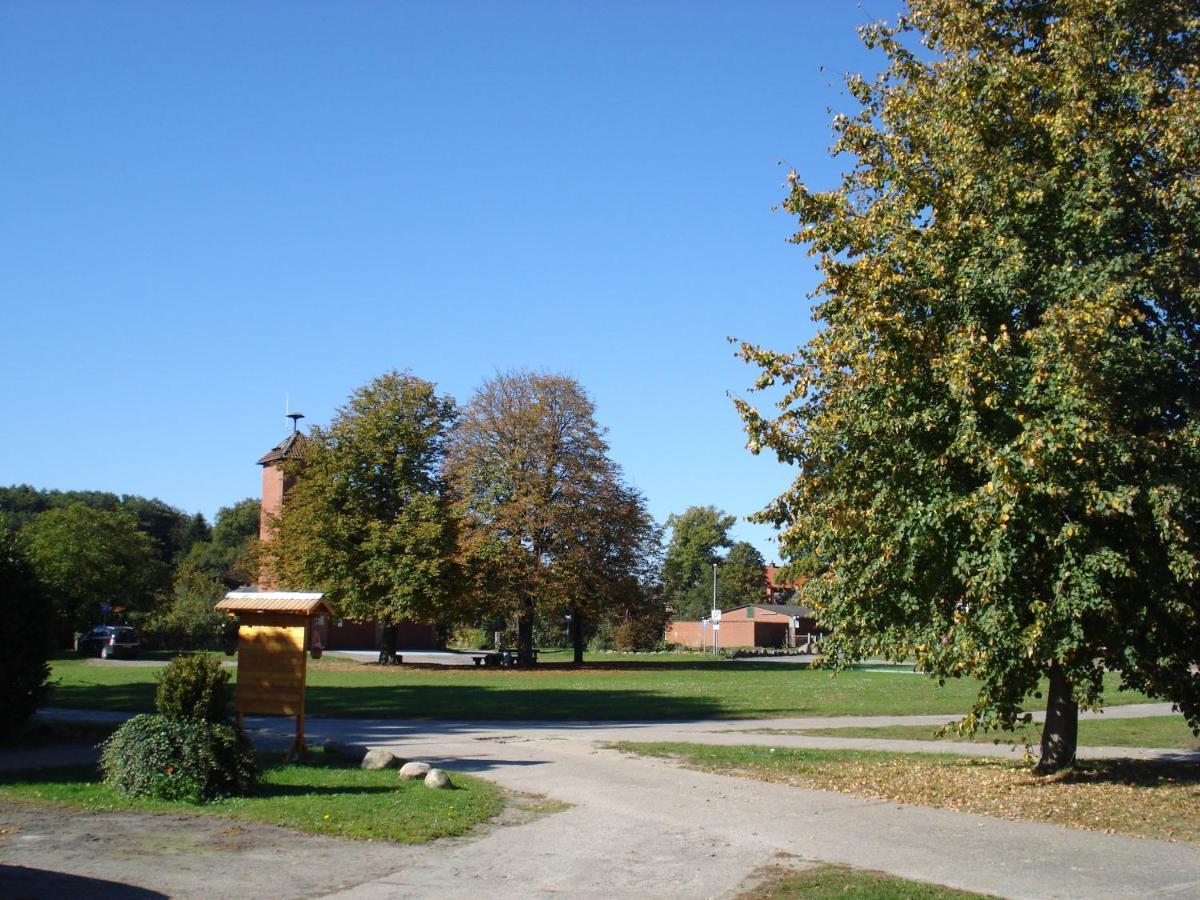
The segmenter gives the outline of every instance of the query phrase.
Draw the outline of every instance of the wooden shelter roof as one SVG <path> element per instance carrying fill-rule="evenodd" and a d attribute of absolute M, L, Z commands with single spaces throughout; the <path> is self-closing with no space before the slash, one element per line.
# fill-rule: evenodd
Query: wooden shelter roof
<path fill-rule="evenodd" d="M 273 612 L 312 616 L 323 613 L 332 616 L 332 610 L 323 598 L 325 594 L 316 592 L 268 591 L 232 591 L 216 604 L 215 610 L 227 612 Z"/>

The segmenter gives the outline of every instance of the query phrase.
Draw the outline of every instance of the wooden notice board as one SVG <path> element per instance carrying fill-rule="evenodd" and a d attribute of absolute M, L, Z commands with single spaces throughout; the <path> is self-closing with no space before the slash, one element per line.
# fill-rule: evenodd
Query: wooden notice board
<path fill-rule="evenodd" d="M 306 645 L 307 621 L 294 615 L 263 613 L 242 613 L 239 631 L 238 652 L 238 670 L 235 705 L 239 714 L 303 716 L 307 660 Z"/>
<path fill-rule="evenodd" d="M 238 674 L 235 695 L 235 709 L 239 726 L 247 714 L 296 716 L 296 735 L 291 754 L 305 753 L 304 729 L 306 664 L 311 641 L 313 656 L 319 656 L 320 645 L 316 638 L 315 625 L 324 623 L 332 611 L 319 592 L 304 592 L 239 590 L 230 592 L 214 608 L 238 620 L 237 634 Z"/>

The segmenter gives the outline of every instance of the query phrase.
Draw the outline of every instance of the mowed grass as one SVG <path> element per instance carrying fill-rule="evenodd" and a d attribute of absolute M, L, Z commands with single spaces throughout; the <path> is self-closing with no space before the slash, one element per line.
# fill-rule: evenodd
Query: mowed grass
<path fill-rule="evenodd" d="M 451 774 L 454 789 L 438 790 L 426 788 L 421 780 L 400 780 L 395 770 L 365 771 L 343 761 L 331 760 L 318 753 L 306 764 L 282 764 L 277 753 L 260 755 L 264 776 L 254 796 L 226 799 L 203 805 L 127 798 L 103 784 L 96 766 L 74 766 L 0 773 L 0 800 L 51 803 L 88 811 L 122 811 L 205 815 L 280 826 L 318 834 L 416 844 L 442 837 L 465 834 L 478 824 L 499 814 L 506 804 L 500 789 L 486 781 L 457 773 Z"/>
<path fill-rule="evenodd" d="M 1181 714 L 1127 719 L 1082 719 L 1079 723 L 1079 744 L 1086 746 L 1179 749 L 1200 749 L 1200 739 L 1191 730 Z M 790 733 L 818 736 L 879 739 L 936 740 L 988 743 L 1037 745 L 1040 741 L 1041 725 L 1034 723 L 1012 732 L 979 732 L 970 736 L 959 736 L 952 729 L 943 735 L 935 735 L 936 729 L 930 726 L 902 725 L 870 728 L 846 727 L 789 730 Z"/>
<path fill-rule="evenodd" d="M 782 717 L 795 716 L 934 714 L 960 715 L 969 710 L 976 695 L 977 682 L 957 678 L 942 686 L 924 676 L 864 671 L 828 672 L 790 664 L 704 659 L 688 655 L 661 654 L 621 658 L 599 655 L 577 669 L 565 663 L 544 663 L 532 669 L 419 666 L 380 666 L 326 658 L 308 663 L 307 713 L 317 716 L 402 719 L 541 720 L 625 720 Z M 52 663 L 55 683 L 46 703 L 52 706 L 100 710 L 151 711 L 157 668 L 90 659 L 61 658 Z M 1110 704 L 1145 702 L 1144 695 L 1118 692 L 1116 677 L 1111 677 L 1105 699 Z M 1042 701 L 1030 700 L 1030 708 L 1036 709 Z"/>
<path fill-rule="evenodd" d="M 806 750 L 752 746 L 721 746 L 660 742 L 619 742 L 612 746 L 625 752 L 673 759 L 695 769 L 869 798 L 945 808 L 1012 819 L 1026 819 L 1078 828 L 1127 834 L 1139 837 L 1200 843 L 1200 767 L 1188 762 L 1113 760 L 1087 760 L 1056 776 L 1035 777 L 1027 763 L 941 754 L 914 754 L 845 750 Z"/>
<path fill-rule="evenodd" d="M 831 865 L 821 865 L 798 871 L 780 868 L 755 889 L 740 894 L 737 900 L 777 900 L 796 897 L 806 900 L 976 900 L 990 896 L 962 891 L 938 885 L 902 879 L 882 873 Z"/>

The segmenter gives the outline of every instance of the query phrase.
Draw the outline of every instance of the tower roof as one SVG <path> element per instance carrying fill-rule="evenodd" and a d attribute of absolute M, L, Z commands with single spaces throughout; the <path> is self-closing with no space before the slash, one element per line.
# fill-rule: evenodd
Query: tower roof
<path fill-rule="evenodd" d="M 305 437 L 297 431 L 293 431 L 287 437 L 258 460 L 257 464 L 265 465 L 285 459 L 298 458 L 300 454 L 300 448 Z"/>

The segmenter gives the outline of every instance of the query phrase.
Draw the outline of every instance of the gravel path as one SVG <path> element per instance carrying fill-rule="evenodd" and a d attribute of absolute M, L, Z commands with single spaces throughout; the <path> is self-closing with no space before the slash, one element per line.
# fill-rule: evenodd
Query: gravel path
<path fill-rule="evenodd" d="M 109 818 L 42 810 L 44 834 L 23 829 L 0 842 L 0 883 L 15 865 L 120 881 L 174 896 L 549 897 L 732 897 L 764 866 L 826 860 L 1008 897 L 1200 896 L 1200 848 L 857 798 L 686 770 L 659 759 L 628 757 L 599 745 L 613 739 L 759 743 L 780 746 L 928 745 L 755 734 L 751 729 L 830 725 L 830 719 L 690 723 L 455 723 L 308 719 L 310 741 L 327 737 L 389 747 L 406 756 L 481 775 L 513 790 L 542 794 L 572 805 L 569 809 L 516 827 L 492 827 L 477 836 L 409 849 L 284 834 L 256 846 L 253 836 L 222 844 L 219 829 L 230 824 L 204 823 L 205 832 L 177 860 L 170 827 L 201 835 L 200 826 L 182 817 L 179 824 L 161 824 L 173 817 Z M 279 721 L 250 719 L 259 741 L 280 740 Z M 946 717 L 871 717 L 870 724 L 937 724 Z M 114 844 L 91 844 L 80 835 L 119 835 Z M 1125 714 L 1163 715 L 1161 705 L 1147 705 Z M 217 867 L 203 863 L 210 845 L 221 850 Z M 105 861 L 130 840 L 137 850 L 119 853 L 120 866 Z M 256 872 L 269 867 L 277 875 L 267 883 Z M 997 749 L 990 745 L 968 745 L 968 753 Z M 139 833 L 159 835 L 157 845 Z M 0 811 L 0 826 L 13 814 Z"/>

